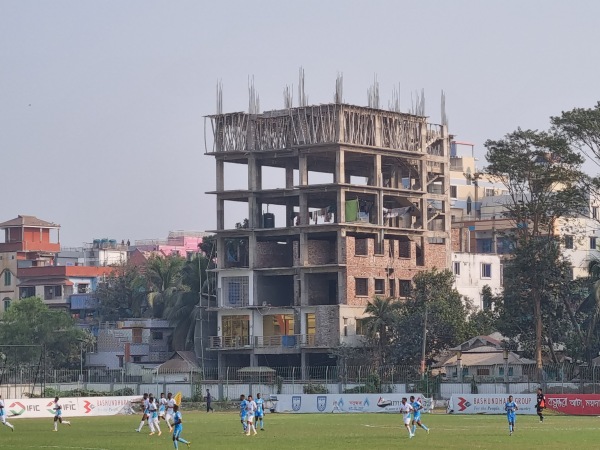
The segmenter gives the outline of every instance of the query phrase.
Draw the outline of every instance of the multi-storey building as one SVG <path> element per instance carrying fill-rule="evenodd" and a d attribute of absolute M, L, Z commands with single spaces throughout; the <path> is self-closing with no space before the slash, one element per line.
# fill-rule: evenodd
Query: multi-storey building
<path fill-rule="evenodd" d="M 59 235 L 59 225 L 39 219 L 33 216 L 19 215 L 18 217 L 0 224 L 0 230 L 4 230 L 4 242 L 0 242 L 0 300 L 0 311 L 5 311 L 12 302 L 20 298 L 18 273 L 20 269 L 31 267 L 41 267 L 52 265 L 56 254 L 60 250 Z"/>
<path fill-rule="evenodd" d="M 426 117 L 342 104 L 331 104 L 291 108 L 259 114 L 233 113 L 210 116 L 213 141 L 207 151 L 216 161 L 217 236 L 218 259 L 218 334 L 211 339 L 211 348 L 218 352 L 219 366 L 266 365 L 270 366 L 331 364 L 331 350 L 343 344 L 353 345 L 360 341 L 365 307 L 374 296 L 402 298 L 408 294 L 413 276 L 420 271 L 434 267 L 446 269 L 450 265 L 449 138 L 446 126 L 428 123 Z M 241 189 L 225 189 L 225 167 L 232 164 L 246 165 L 248 186 Z M 225 228 L 225 210 L 232 201 L 247 205 L 247 225 Z M 271 188 L 264 187 L 267 171 Z"/>

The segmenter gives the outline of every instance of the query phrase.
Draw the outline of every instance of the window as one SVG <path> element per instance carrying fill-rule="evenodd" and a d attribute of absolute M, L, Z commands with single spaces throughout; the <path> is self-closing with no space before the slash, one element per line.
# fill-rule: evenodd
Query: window
<path fill-rule="evenodd" d="M 222 317 L 222 334 L 224 341 L 224 345 L 227 347 L 233 347 L 246 346 L 250 344 L 249 335 L 249 315 L 235 315 L 233 316 L 226 316 Z"/>
<path fill-rule="evenodd" d="M 161 331 L 152 331 L 151 336 L 152 334 L 152 339 L 155 340 L 162 341 L 163 339 L 163 332 Z"/>
<path fill-rule="evenodd" d="M 504 267 L 501 263 L 499 272 L 500 276 L 500 286 L 503 286 L 504 280 Z"/>
<path fill-rule="evenodd" d="M 410 258 L 411 256 L 411 242 L 409 241 L 407 242 L 399 242 L 399 258 Z"/>
<path fill-rule="evenodd" d="M 35 291 L 35 287 L 31 286 L 32 287 L 21 287 L 19 290 L 19 298 L 27 298 L 36 296 Z"/>
<path fill-rule="evenodd" d="M 367 296 L 368 294 L 368 279 L 366 278 L 355 278 L 355 295 L 358 296 Z"/>
<path fill-rule="evenodd" d="M 47 300 L 51 300 L 53 299 L 62 297 L 62 286 L 58 285 L 60 286 L 44 286 L 44 299 Z"/>
<path fill-rule="evenodd" d="M 470 196 L 467 199 L 466 208 L 466 212 L 467 214 L 471 214 L 472 208 L 472 200 Z"/>
<path fill-rule="evenodd" d="M 484 195 L 486 197 L 494 196 L 495 194 L 495 190 L 492 188 L 485 188 Z"/>
<path fill-rule="evenodd" d="M 483 296 L 481 296 L 481 299 L 482 309 L 486 311 L 490 311 L 492 308 L 491 301 L 490 299 Z"/>
<path fill-rule="evenodd" d="M 490 374 L 490 369 L 488 368 L 477 368 L 477 375 L 480 376 L 489 376 Z"/>
<path fill-rule="evenodd" d="M 365 319 L 356 319 L 356 335 L 364 336 L 366 333 L 366 326 L 367 320 Z"/>
<path fill-rule="evenodd" d="M 460 262 L 454 262 L 453 265 L 453 271 L 455 276 L 460 276 Z"/>
<path fill-rule="evenodd" d="M 396 295 L 396 290 L 395 288 L 396 284 L 396 280 L 394 279 L 390 279 L 389 282 L 389 293 L 390 297 L 395 297 Z"/>
<path fill-rule="evenodd" d="M 399 280 L 399 296 L 402 297 L 407 297 L 410 295 L 411 289 L 411 280 Z"/>
<path fill-rule="evenodd" d="M 492 253 L 493 242 L 492 238 L 486 238 L 484 239 L 478 239 L 476 240 L 477 246 L 477 252 L 480 253 Z"/>
<path fill-rule="evenodd" d="M 467 168 L 465 175 L 467 185 L 471 185 L 472 183 L 472 176 L 470 168 Z"/>
<path fill-rule="evenodd" d="M 133 356 L 133 363 L 141 363 L 141 356 Z"/>
<path fill-rule="evenodd" d="M 590 237 L 590 249 L 596 250 L 597 248 L 597 238 L 595 237 Z"/>
<path fill-rule="evenodd" d="M 597 206 L 593 206 L 592 209 L 592 218 L 594 219 L 598 219 L 598 208 Z"/>
<path fill-rule="evenodd" d="M 564 240 L 565 249 L 573 249 L 574 247 L 574 241 L 573 236 L 566 236 L 565 235 Z"/>
<path fill-rule="evenodd" d="M 136 328 L 132 328 L 132 343 L 135 344 L 141 344 L 142 342 L 142 328 L 138 327 Z"/>
<path fill-rule="evenodd" d="M 83 283 L 79 283 L 78 285 L 77 292 L 78 294 L 82 294 L 90 292 L 89 291 L 89 284 Z"/>
<path fill-rule="evenodd" d="M 348 335 L 348 320 L 347 318 L 343 318 L 343 333 L 346 338 Z"/>
<path fill-rule="evenodd" d="M 223 277 L 222 281 L 223 291 L 223 306 L 229 306 L 240 307 L 249 306 L 249 281 L 248 277 Z"/>
<path fill-rule="evenodd" d="M 311 335 L 315 335 L 316 333 L 316 318 L 315 313 L 306 313 L 306 334 L 310 336 Z"/>
<path fill-rule="evenodd" d="M 3 310 L 6 311 L 8 310 L 11 304 L 11 302 L 10 298 L 7 297 L 3 299 Z"/>
<path fill-rule="evenodd" d="M 482 263 L 481 266 L 481 278 L 491 278 L 492 269 L 492 265 L 488 263 Z"/>
<path fill-rule="evenodd" d="M 457 198 L 457 186 L 450 186 L 450 197 L 453 198 Z"/>
<path fill-rule="evenodd" d="M 355 256 L 367 256 L 368 254 L 368 239 L 366 238 L 355 238 Z"/>
<path fill-rule="evenodd" d="M 375 294 L 377 294 L 381 295 L 385 294 L 385 280 L 383 279 L 375 279 Z"/>
<path fill-rule="evenodd" d="M 397 242 L 393 239 L 389 239 L 388 242 L 388 247 L 389 257 L 393 258 L 395 254 L 395 242 Z"/>
<path fill-rule="evenodd" d="M 4 273 L 4 285 L 6 286 L 10 286 L 12 283 L 12 274 L 9 270 L 5 270 Z"/>

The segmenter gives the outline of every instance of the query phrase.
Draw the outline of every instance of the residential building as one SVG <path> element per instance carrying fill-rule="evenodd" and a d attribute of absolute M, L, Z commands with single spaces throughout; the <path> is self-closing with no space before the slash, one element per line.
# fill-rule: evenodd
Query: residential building
<path fill-rule="evenodd" d="M 97 267 L 121 265 L 127 262 L 128 256 L 128 247 L 123 240 L 120 244 L 114 239 L 94 239 L 92 243 L 89 243 L 82 247 L 70 248 L 63 247 L 57 256 L 56 265 L 84 266 L 90 266 Z"/>
<path fill-rule="evenodd" d="M 20 269 L 31 267 L 43 267 L 53 265 L 55 256 L 60 249 L 60 225 L 42 220 L 32 216 L 20 215 L 14 219 L 0 223 L 0 230 L 4 230 L 3 242 L 0 242 L 0 311 L 5 311 L 11 303 L 20 297 L 18 273 Z"/>
<path fill-rule="evenodd" d="M 136 240 L 134 244 L 130 247 L 130 252 L 137 249 L 141 252 L 151 252 L 159 255 L 166 256 L 175 255 L 190 259 L 200 251 L 200 246 L 204 237 L 207 236 L 207 233 L 195 231 L 171 231 L 166 239 L 158 239 Z"/>
<path fill-rule="evenodd" d="M 478 309 L 491 309 L 493 305 L 485 303 L 482 293 L 485 286 L 488 286 L 491 290 L 492 294 L 497 295 L 502 292 L 503 276 L 503 267 L 501 258 L 496 254 L 489 254 L 458 252 L 452 252 L 452 268 L 455 278 L 454 286 L 460 294 L 470 299 L 474 307 Z"/>
<path fill-rule="evenodd" d="M 207 153 L 216 159 L 217 236 L 218 264 L 217 335 L 212 337 L 209 345 L 218 355 L 219 366 L 303 366 L 335 364 L 330 351 L 342 344 L 355 345 L 361 341 L 365 306 L 375 296 L 402 298 L 409 295 L 412 277 L 420 271 L 432 268 L 448 268 L 450 263 L 449 138 L 446 126 L 428 123 L 426 117 L 343 104 L 294 107 L 257 114 L 231 113 L 208 116 L 213 142 Z M 225 189 L 225 167 L 240 163 L 248 168 L 248 186 L 242 189 Z M 241 228 L 225 227 L 225 210 L 233 201 L 247 206 L 248 224 Z M 270 184 L 277 183 L 277 188 L 265 188 L 263 181 L 268 171 Z"/>
<path fill-rule="evenodd" d="M 97 331 L 96 347 L 93 352 L 88 353 L 86 359 L 86 366 L 110 370 L 125 368 L 127 363 L 158 365 L 170 359 L 169 339 L 172 333 L 172 327 L 167 320 L 153 319 L 129 319 L 113 323 L 102 323 Z"/>

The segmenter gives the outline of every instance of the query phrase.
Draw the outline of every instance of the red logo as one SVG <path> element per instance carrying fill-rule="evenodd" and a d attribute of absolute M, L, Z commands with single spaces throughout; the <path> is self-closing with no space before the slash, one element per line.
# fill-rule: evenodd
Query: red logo
<path fill-rule="evenodd" d="M 463 411 L 471 405 L 467 400 L 461 397 L 457 398 L 459 399 L 458 403 L 459 411 Z"/>
<path fill-rule="evenodd" d="M 92 403 L 86 400 L 84 402 L 84 406 L 85 412 L 86 414 L 92 411 L 94 407 Z"/>

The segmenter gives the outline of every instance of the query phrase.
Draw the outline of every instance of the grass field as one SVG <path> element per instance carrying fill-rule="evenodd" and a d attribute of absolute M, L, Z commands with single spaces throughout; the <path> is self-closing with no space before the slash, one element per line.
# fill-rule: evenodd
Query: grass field
<path fill-rule="evenodd" d="M 238 416 L 234 413 L 217 413 L 211 414 L 183 411 L 184 427 L 182 436 L 191 441 L 194 449 L 234 449 L 249 445 L 256 448 L 289 449 L 392 449 L 407 445 L 430 449 L 569 449 L 600 449 L 600 417 L 548 416 L 542 425 L 536 416 L 517 416 L 516 433 L 510 438 L 504 416 L 452 416 L 441 414 L 424 415 L 424 422 L 432 429 L 429 436 L 419 429 L 413 439 L 409 441 L 407 432 L 400 425 L 401 416 L 389 414 L 271 414 L 266 416 L 264 432 L 248 437 L 242 434 Z M 164 426 L 162 436 L 148 436 L 149 428 L 145 426 L 142 433 L 133 432 L 139 423 L 139 416 L 114 416 L 103 418 L 72 418 L 73 426 L 59 426 L 59 433 L 52 432 L 52 419 L 11 419 L 15 432 L 0 425 L 0 448 L 9 450 L 18 449 L 111 450 L 132 449 L 173 449 L 168 429 Z M 186 449 L 186 445 L 180 444 L 180 448 Z"/>

